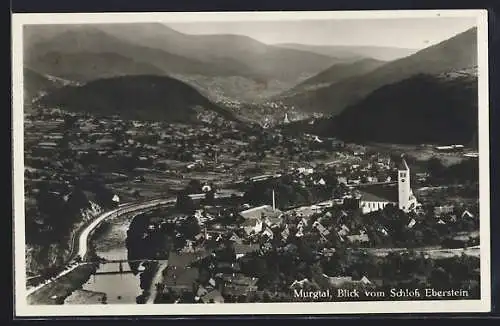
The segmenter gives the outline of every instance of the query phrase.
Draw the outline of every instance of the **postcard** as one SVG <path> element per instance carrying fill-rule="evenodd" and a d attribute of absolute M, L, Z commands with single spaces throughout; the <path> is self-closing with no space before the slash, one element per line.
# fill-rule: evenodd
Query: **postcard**
<path fill-rule="evenodd" d="M 15 315 L 21 317 L 157 315 L 161 316 L 234 315 L 486 312 L 491 310 L 489 200 L 488 51 L 487 10 L 396 10 L 392 11 L 121 13 L 12 14 L 14 227 Z"/>

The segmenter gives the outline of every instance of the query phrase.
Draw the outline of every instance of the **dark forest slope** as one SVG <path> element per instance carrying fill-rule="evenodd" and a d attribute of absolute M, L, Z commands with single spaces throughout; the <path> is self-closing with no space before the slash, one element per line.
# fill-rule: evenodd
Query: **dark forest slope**
<path fill-rule="evenodd" d="M 359 103 L 349 107 L 336 117 L 317 120 L 312 124 L 303 122 L 290 127 L 325 136 L 335 136 L 348 141 L 369 142 L 410 143 L 414 144 L 425 143 L 458 143 L 467 144 L 471 142 L 477 132 L 478 124 L 478 102 L 477 75 L 474 69 L 436 75 L 420 74 L 396 83 L 379 88 Z"/>
<path fill-rule="evenodd" d="M 477 65 L 477 28 L 472 28 L 447 40 L 427 48 L 407 57 L 386 64 L 366 74 L 352 77 L 326 87 L 300 93 L 287 98 L 285 102 L 305 111 L 322 112 L 333 115 L 338 114 L 347 107 L 360 101 L 370 93 L 383 86 L 401 81 L 417 74 L 437 74 L 460 69 Z"/>
<path fill-rule="evenodd" d="M 172 78 L 157 76 L 126 76 L 93 81 L 81 86 L 68 86 L 57 90 L 41 98 L 38 103 L 43 106 L 63 108 L 70 111 L 87 112 L 99 115 L 111 115 L 118 114 L 123 118 L 145 120 L 153 120 L 173 122 L 187 122 L 199 120 L 199 114 L 208 115 L 216 115 L 225 119 L 234 120 L 234 116 L 224 109 L 214 104 L 189 85 Z"/>

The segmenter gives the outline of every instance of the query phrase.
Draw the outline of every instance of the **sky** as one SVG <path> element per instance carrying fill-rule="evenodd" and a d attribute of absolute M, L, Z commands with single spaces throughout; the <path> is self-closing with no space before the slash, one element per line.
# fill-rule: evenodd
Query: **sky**
<path fill-rule="evenodd" d="M 166 25 L 180 32 L 188 34 L 234 34 L 245 35 L 267 44 L 290 43 L 296 43 L 312 45 L 359 45 L 395 47 L 413 49 L 421 49 L 443 41 L 472 27 L 476 26 L 476 17 L 430 17 L 428 18 L 358 19 L 340 19 L 292 21 L 236 22 L 224 22 L 170 23 Z"/>

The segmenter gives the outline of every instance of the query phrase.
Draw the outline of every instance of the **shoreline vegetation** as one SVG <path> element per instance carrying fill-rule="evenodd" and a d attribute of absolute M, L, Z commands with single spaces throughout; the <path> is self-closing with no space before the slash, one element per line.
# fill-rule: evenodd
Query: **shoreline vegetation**
<path fill-rule="evenodd" d="M 154 293 L 152 289 L 153 281 L 159 272 L 161 265 L 156 262 L 149 262 L 142 264 L 146 266 L 145 267 L 144 271 L 140 272 L 140 288 L 142 289 L 142 293 L 136 298 L 136 304 L 146 304 L 150 299 Z"/>
<path fill-rule="evenodd" d="M 168 261 L 166 260 L 157 266 L 154 276 L 151 281 L 149 285 L 149 295 L 147 299 L 146 303 L 150 304 L 152 303 L 156 303 L 158 299 L 159 293 L 158 288 L 158 284 L 161 284 L 163 281 L 163 277 L 165 269 L 168 267 Z"/>
<path fill-rule="evenodd" d="M 26 232 L 27 248 L 30 248 L 27 259 L 29 262 L 27 271 L 33 274 L 49 273 L 70 261 L 77 250 L 78 243 L 75 239 L 80 232 L 97 216 L 105 209 L 113 207 L 109 197 L 110 191 L 105 185 L 86 184 L 81 182 L 70 185 L 40 184 L 37 192 L 27 201 L 26 214 Z M 103 198 L 98 200 L 94 198 Z"/>
<path fill-rule="evenodd" d="M 82 287 L 99 268 L 98 263 L 100 259 L 95 252 L 95 246 L 93 243 L 95 237 L 103 233 L 108 226 L 109 228 L 109 223 L 104 220 L 105 224 L 100 224 L 97 228 L 93 230 L 89 239 L 89 246 L 87 256 L 90 263 L 79 266 L 69 273 L 63 276 L 27 297 L 28 304 L 48 304 L 52 305 L 57 304 L 61 305 L 66 303 L 66 299 L 71 296 L 76 290 L 79 294 L 75 300 L 81 300 L 84 298 L 89 298 L 93 301 L 93 296 L 87 293 L 94 292 L 85 290 Z M 79 232 L 92 221 L 88 221 L 79 227 Z M 105 303 L 105 299 L 101 298 L 101 302 Z M 73 253 L 77 250 L 73 249 Z M 86 291 L 83 295 L 82 291 Z M 95 295 L 99 295 L 97 291 Z M 100 228 L 103 227 L 104 231 Z M 78 243 L 76 240 L 74 243 Z"/>
<path fill-rule="evenodd" d="M 92 274 L 94 274 L 97 269 L 96 264 L 86 264 L 78 267 L 71 272 L 61 277 L 56 281 L 51 283 L 39 290 L 28 296 L 27 300 L 28 304 L 36 304 L 51 305 L 64 304 L 65 299 L 71 295 L 76 290 L 82 290 L 82 285 L 88 281 Z"/>
<path fill-rule="evenodd" d="M 48 284 L 39 290 L 29 295 L 27 300 L 29 304 L 66 304 L 65 300 L 74 294 L 69 303 L 86 303 L 87 300 L 94 301 L 100 298 L 100 303 L 107 304 L 106 294 L 103 295 L 99 292 L 84 290 L 82 287 L 99 268 L 99 262 L 103 259 L 96 254 L 96 249 L 99 245 L 95 243 L 96 238 L 103 236 L 111 227 L 111 222 L 105 220 L 94 229 L 90 233 L 88 240 L 89 243 L 86 258 L 90 264 L 80 265 L 67 274 L 60 277 L 53 282 Z M 143 264 L 146 268 L 145 273 L 138 273 L 139 262 L 134 262 L 130 266 L 135 275 L 139 274 L 141 285 L 140 285 L 144 295 L 148 295 L 149 283 L 154 275 L 154 267 L 156 263 L 152 262 L 148 262 Z M 123 217 L 130 218 L 134 216 L 127 212 Z M 127 243 L 127 238 L 123 241 Z M 78 228 L 81 231 L 83 227 Z M 56 271 L 54 275 L 59 274 Z M 73 251 L 77 251 L 76 247 Z M 140 297 L 137 298 L 140 302 Z"/>
<path fill-rule="evenodd" d="M 64 304 L 98 304 L 105 303 L 107 298 L 106 293 L 81 289 L 77 289 L 65 300 Z"/>
<path fill-rule="evenodd" d="M 142 263 L 143 270 L 140 274 L 140 285 L 142 292 L 137 298 L 137 304 L 155 303 L 157 294 L 156 284 L 163 281 L 163 272 L 168 264 L 169 253 L 173 246 L 173 240 L 170 234 L 163 234 L 159 232 L 153 235 L 143 238 L 144 232 L 147 232 L 150 219 L 155 219 L 160 212 L 169 216 L 176 213 L 175 208 L 170 207 L 143 213 L 136 216 L 130 224 L 127 233 L 126 245 L 128 253 L 128 258 L 132 260 L 151 259 L 156 261 L 146 261 Z M 138 270 L 140 263 L 132 263 L 131 268 L 135 273 L 139 273 Z"/>

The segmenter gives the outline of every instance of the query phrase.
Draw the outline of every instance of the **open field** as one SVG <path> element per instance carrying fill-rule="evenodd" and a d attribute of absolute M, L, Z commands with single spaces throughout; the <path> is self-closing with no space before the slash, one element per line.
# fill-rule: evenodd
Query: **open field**
<path fill-rule="evenodd" d="M 441 152 L 436 150 L 434 145 L 428 145 L 422 146 L 418 145 L 390 144 L 374 143 L 367 146 L 367 147 L 374 150 L 382 152 L 400 152 L 405 153 L 406 156 L 413 158 L 417 161 L 426 161 L 434 157 L 438 158 L 442 161 L 443 165 L 448 166 L 456 164 L 468 159 L 463 154 L 472 151 L 469 149 L 465 149 L 464 152 Z"/>

